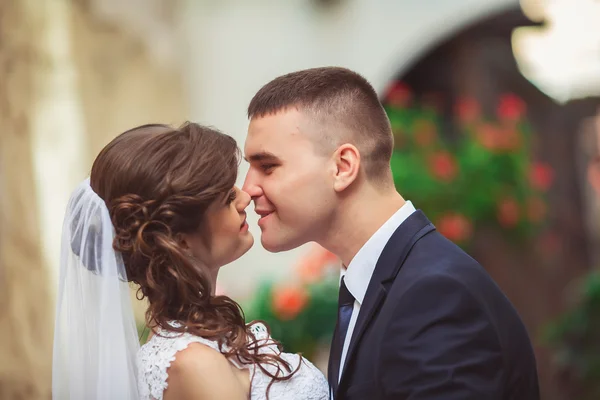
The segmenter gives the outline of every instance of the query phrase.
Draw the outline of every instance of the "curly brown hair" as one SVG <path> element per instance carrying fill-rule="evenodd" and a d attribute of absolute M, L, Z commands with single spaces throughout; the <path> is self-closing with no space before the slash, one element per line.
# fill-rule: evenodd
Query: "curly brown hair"
<path fill-rule="evenodd" d="M 289 379 L 299 367 L 293 371 L 290 365 L 278 355 L 258 353 L 265 344 L 256 340 L 250 325 L 246 325 L 243 312 L 238 304 L 228 296 L 214 295 L 208 271 L 185 252 L 176 237 L 180 234 L 196 232 L 200 229 L 209 206 L 230 193 L 236 181 L 241 152 L 234 139 L 216 130 L 193 123 L 187 123 L 177 129 L 164 125 L 153 124 L 140 126 L 124 132 L 108 144 L 97 157 L 91 170 L 90 183 L 93 190 L 106 202 L 115 230 L 114 249 L 122 254 L 128 279 L 138 285 L 138 299 L 147 298 L 149 303 L 146 313 L 146 324 L 154 329 L 159 328 L 169 331 L 186 332 L 219 342 L 227 359 L 234 358 L 241 363 L 258 365 L 273 381 Z M 269 372 L 264 365 L 276 366 L 276 373 Z"/>

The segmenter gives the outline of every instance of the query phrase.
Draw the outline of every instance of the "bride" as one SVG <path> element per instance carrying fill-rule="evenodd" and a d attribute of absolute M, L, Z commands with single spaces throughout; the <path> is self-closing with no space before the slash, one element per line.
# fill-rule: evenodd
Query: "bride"
<path fill-rule="evenodd" d="M 250 201 L 249 195 L 235 187 L 240 151 L 232 138 L 209 128 L 190 123 L 176 129 L 163 125 L 144 125 L 122 133 L 103 149 L 94 162 L 90 177 L 79 185 L 72 194 L 64 221 L 53 361 L 53 399 L 122 399 L 166 400 L 181 399 L 268 399 L 278 400 L 329 399 L 328 383 L 319 370 L 301 356 L 282 352 L 262 323 L 246 324 L 240 307 L 231 298 L 214 294 L 219 269 L 244 254 L 254 244 L 246 220 L 245 210 Z M 140 348 L 129 295 L 129 281 L 137 285 L 138 298 L 147 298 L 146 324 L 151 330 L 149 340 Z"/>

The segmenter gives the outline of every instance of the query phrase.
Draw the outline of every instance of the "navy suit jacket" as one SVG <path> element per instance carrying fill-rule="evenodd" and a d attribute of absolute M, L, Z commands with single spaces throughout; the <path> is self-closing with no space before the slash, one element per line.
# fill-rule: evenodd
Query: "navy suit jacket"
<path fill-rule="evenodd" d="M 539 394 L 535 356 L 525 327 L 513 306 L 482 266 L 439 233 L 419 209 L 399 226 L 385 247 L 378 261 L 362 304 L 343 369 L 336 400 L 364 399 L 433 400 L 538 400 Z"/>

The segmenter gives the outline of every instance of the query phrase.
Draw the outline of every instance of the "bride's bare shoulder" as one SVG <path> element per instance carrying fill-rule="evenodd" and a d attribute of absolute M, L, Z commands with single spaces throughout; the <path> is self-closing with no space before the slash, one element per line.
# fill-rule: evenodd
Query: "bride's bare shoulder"
<path fill-rule="evenodd" d="M 190 343 L 187 348 L 178 352 L 168 370 L 168 386 L 163 395 L 164 400 L 173 400 L 177 399 L 188 400 L 197 400 L 221 398 L 234 399 L 248 399 L 248 391 L 236 370 L 225 356 L 214 349 L 201 343 Z"/>

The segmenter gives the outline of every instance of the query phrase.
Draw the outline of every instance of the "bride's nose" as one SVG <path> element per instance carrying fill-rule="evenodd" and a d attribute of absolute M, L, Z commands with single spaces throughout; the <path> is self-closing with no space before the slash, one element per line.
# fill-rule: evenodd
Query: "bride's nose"
<path fill-rule="evenodd" d="M 239 196 L 238 207 L 237 207 L 239 211 L 242 211 L 246 209 L 250 203 L 251 199 L 251 197 L 248 193 L 243 190 L 240 190 L 238 196 Z"/>

